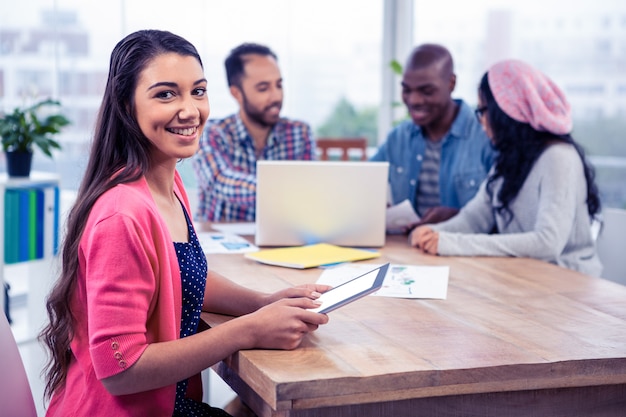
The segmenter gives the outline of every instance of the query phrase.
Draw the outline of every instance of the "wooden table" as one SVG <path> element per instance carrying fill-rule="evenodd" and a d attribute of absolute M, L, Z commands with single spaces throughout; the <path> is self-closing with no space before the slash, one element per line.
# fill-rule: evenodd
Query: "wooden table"
<path fill-rule="evenodd" d="M 329 314 L 330 322 L 305 338 L 301 347 L 293 351 L 251 350 L 237 353 L 212 367 L 259 416 L 309 417 L 314 416 L 607 416 L 626 416 L 626 287 L 535 260 L 516 258 L 461 258 L 428 256 L 408 247 L 405 236 L 389 236 L 381 258 L 363 262 L 451 266 L 447 300 L 420 300 L 368 297 Z M 299 270 L 262 265 L 233 254 L 208 256 L 209 267 L 241 284 L 269 292 L 290 285 L 314 282 L 321 274 L 321 269 Z M 229 317 L 204 313 L 203 318 L 214 327 Z"/>

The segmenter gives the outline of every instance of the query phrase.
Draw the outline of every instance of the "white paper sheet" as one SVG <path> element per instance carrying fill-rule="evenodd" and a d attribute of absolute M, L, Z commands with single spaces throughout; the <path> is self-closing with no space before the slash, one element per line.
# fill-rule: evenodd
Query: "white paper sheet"
<path fill-rule="evenodd" d="M 241 253 L 254 252 L 259 250 L 258 247 L 250 243 L 242 237 L 231 233 L 213 232 L 199 232 L 197 235 L 201 246 L 205 254 L 226 253 Z"/>
<path fill-rule="evenodd" d="M 447 293 L 449 270 L 449 266 L 424 266 L 391 264 L 385 278 L 382 288 L 372 295 L 400 298 L 446 299 Z M 325 269 L 320 276 L 316 283 L 337 286 L 378 266 L 373 264 L 366 264 L 348 263 Z"/>
<path fill-rule="evenodd" d="M 417 222 L 421 219 L 414 210 L 412 205 L 408 199 L 407 199 L 398 204 L 387 208 L 386 213 L 386 229 L 388 233 L 404 233 L 407 226 L 408 226 Z"/>

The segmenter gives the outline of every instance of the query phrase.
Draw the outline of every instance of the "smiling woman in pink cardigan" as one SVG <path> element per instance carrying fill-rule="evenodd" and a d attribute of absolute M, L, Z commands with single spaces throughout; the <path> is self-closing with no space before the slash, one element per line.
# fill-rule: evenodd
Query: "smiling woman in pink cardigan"
<path fill-rule="evenodd" d="M 51 397 L 47 416 L 225 416 L 225 412 L 202 403 L 199 372 L 238 350 L 254 348 L 295 349 L 305 335 L 328 321 L 328 316 L 306 310 L 318 306 L 317 297 L 329 287 L 310 285 L 285 289 L 274 294 L 263 294 L 238 286 L 213 272 L 207 272 L 207 264 L 189 216 L 189 202 L 176 168 L 177 161 L 194 155 L 209 109 L 203 67 L 197 51 L 189 42 L 169 32 L 146 30 L 129 35 L 117 44 L 111 56 L 109 75 L 97 123 L 89 162 L 75 204 L 68 217 L 68 228 L 62 250 L 62 272 L 48 299 L 49 324 L 40 334 L 51 353 L 46 372 L 46 395 Z M 203 332 L 198 332 L 201 310 L 239 316 L 229 322 Z"/>

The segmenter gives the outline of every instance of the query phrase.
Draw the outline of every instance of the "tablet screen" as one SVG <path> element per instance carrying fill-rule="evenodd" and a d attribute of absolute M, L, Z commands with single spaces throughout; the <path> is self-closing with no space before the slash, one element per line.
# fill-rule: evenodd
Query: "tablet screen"
<path fill-rule="evenodd" d="M 327 313 L 349 303 L 378 290 L 382 285 L 389 265 L 388 263 L 373 270 L 333 288 L 322 294 L 318 300 L 322 301 L 322 305 L 310 311 L 323 313 Z"/>

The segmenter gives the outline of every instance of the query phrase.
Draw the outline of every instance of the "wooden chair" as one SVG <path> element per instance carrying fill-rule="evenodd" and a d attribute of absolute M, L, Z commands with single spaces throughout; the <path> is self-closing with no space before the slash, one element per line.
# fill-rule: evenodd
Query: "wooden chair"
<path fill-rule="evenodd" d="M 320 151 L 320 160 L 329 160 L 329 149 L 341 149 L 341 160 L 346 161 L 350 160 L 349 151 L 353 149 L 360 151 L 360 160 L 363 161 L 367 160 L 367 139 L 362 137 L 340 138 L 320 138 L 316 139 L 316 143 L 317 147 Z"/>

